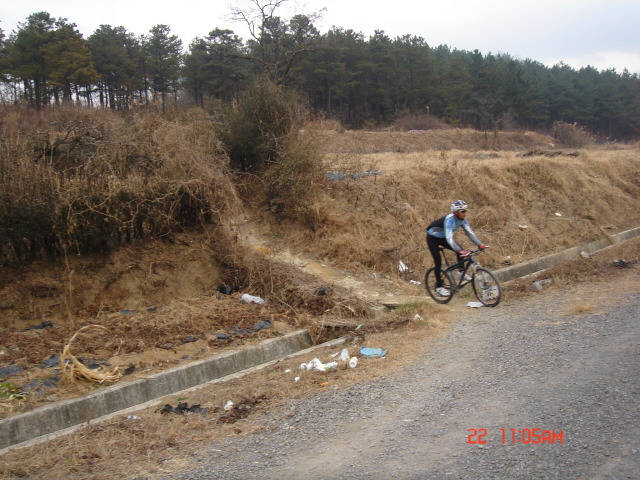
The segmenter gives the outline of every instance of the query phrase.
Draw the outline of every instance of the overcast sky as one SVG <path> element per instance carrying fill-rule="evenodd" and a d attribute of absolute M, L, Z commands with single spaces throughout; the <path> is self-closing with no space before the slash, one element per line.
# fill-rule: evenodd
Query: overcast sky
<path fill-rule="evenodd" d="M 432 48 L 443 44 L 462 50 L 479 50 L 483 53 L 507 53 L 520 60 L 529 58 L 550 66 L 562 61 L 576 69 L 590 65 L 600 70 L 614 68 L 619 72 L 626 68 L 633 73 L 640 73 L 640 0 L 435 0 L 308 0 L 306 5 L 299 0 L 291 0 L 286 4 L 292 9 L 279 11 L 281 16 L 287 18 L 295 13 L 309 13 L 325 8 L 322 18 L 316 25 L 322 34 L 334 26 L 363 33 L 367 39 L 376 30 L 382 30 L 391 38 L 408 34 L 422 37 Z M 8 35 L 33 12 L 46 11 L 56 18 L 65 18 L 74 23 L 86 38 L 102 24 L 122 26 L 136 35 L 146 34 L 155 24 L 170 25 L 172 33 L 180 37 L 185 49 L 196 36 L 202 37 L 215 28 L 229 28 L 245 40 L 248 34 L 243 24 L 233 24 L 226 19 L 232 2 L 247 6 L 250 0 L 3 0 L 0 9 L 0 27 Z"/>

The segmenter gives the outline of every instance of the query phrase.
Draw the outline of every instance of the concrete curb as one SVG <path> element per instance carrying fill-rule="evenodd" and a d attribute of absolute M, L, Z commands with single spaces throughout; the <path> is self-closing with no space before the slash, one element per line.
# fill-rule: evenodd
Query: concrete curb
<path fill-rule="evenodd" d="M 494 273 L 500 282 L 505 282 L 536 273 L 551 267 L 563 261 L 570 260 L 577 257 L 580 253 L 584 251 L 592 253 L 615 244 L 640 236 L 640 226 L 633 229 L 610 235 L 610 238 L 603 239 L 580 246 L 575 247 L 544 257 L 494 271 Z"/>
<path fill-rule="evenodd" d="M 42 408 L 0 420 L 0 452 L 6 448 L 98 419 L 107 415 L 149 402 L 164 396 L 192 388 L 255 366 L 277 360 L 310 347 L 312 343 L 309 332 L 305 330 L 300 330 L 284 336 L 264 341 L 258 345 L 228 352 L 152 375 L 146 378 L 110 387 L 90 395 L 46 406 Z"/>

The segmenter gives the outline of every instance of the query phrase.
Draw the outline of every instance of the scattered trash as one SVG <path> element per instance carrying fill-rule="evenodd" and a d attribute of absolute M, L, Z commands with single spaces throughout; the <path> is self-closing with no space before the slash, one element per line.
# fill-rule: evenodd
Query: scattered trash
<path fill-rule="evenodd" d="M 295 377 L 294 380 L 294 382 L 298 382 L 300 379 L 300 377 Z"/>
<path fill-rule="evenodd" d="M 181 415 L 187 413 L 198 413 L 203 415 L 206 413 L 206 409 L 202 408 L 199 404 L 195 404 L 190 407 L 187 402 L 179 402 L 175 408 L 169 404 L 164 405 L 160 410 L 159 408 L 159 413 L 164 414 L 169 413 L 173 413 Z"/>
<path fill-rule="evenodd" d="M 128 420 L 141 420 L 141 418 L 135 415 L 130 415 L 125 418 Z"/>
<path fill-rule="evenodd" d="M 250 412 L 254 409 L 256 405 L 260 403 L 267 398 L 265 395 L 259 395 L 252 398 L 245 398 L 235 404 L 229 401 L 226 405 L 232 404 L 233 406 L 227 410 L 225 405 L 224 411 L 218 419 L 218 422 L 225 423 L 234 423 L 248 416 Z"/>
<path fill-rule="evenodd" d="M 470 302 L 465 306 L 472 308 L 479 308 L 485 306 L 480 302 L 472 302 L 474 301 Z"/>
<path fill-rule="evenodd" d="M 356 368 L 358 362 L 358 358 L 354 356 L 350 358 L 348 364 L 350 368 Z"/>
<path fill-rule="evenodd" d="M 230 295 L 232 294 L 234 289 L 232 285 L 228 285 L 224 284 L 223 285 L 219 285 L 217 288 L 217 291 L 221 293 L 226 295 Z"/>
<path fill-rule="evenodd" d="M 511 265 L 512 263 L 511 258 L 510 256 L 506 256 L 504 261 L 502 262 L 506 265 Z"/>
<path fill-rule="evenodd" d="M 136 313 L 136 311 L 134 310 L 128 310 L 126 309 L 121 311 L 122 314 L 128 315 Z"/>
<path fill-rule="evenodd" d="M 521 224 L 523 225 L 518 225 L 519 228 L 525 230 L 523 229 L 527 229 L 529 227 L 525 224 Z"/>
<path fill-rule="evenodd" d="M 622 259 L 615 259 L 617 260 L 613 260 L 613 265 L 620 268 L 628 268 L 632 265 L 636 263 L 636 261 L 634 261 L 628 262 Z"/>
<path fill-rule="evenodd" d="M 562 217 L 562 214 L 558 212 L 557 213 L 556 211 L 555 216 L 560 217 Z"/>
<path fill-rule="evenodd" d="M 591 256 L 588 252 L 584 251 L 583 251 L 579 254 L 584 258 L 591 258 Z"/>
<path fill-rule="evenodd" d="M 43 329 L 52 327 L 53 325 L 51 321 L 45 321 L 37 325 L 31 326 L 26 328 L 25 331 Z"/>
<path fill-rule="evenodd" d="M 322 363 L 317 357 L 310 361 L 312 362 L 300 364 L 300 370 L 315 371 L 319 371 L 323 372 L 336 370 L 338 366 L 338 362 L 335 361 L 326 363 L 326 364 Z"/>
<path fill-rule="evenodd" d="M 330 288 L 326 286 L 323 286 L 316 291 L 316 296 L 323 296 L 330 292 Z"/>
<path fill-rule="evenodd" d="M 349 349 L 343 348 L 340 354 L 339 360 L 343 362 L 346 361 L 348 361 L 350 358 L 348 350 Z"/>
<path fill-rule="evenodd" d="M 416 285 L 421 285 L 421 282 L 413 280 L 410 280 L 409 284 L 410 283 Z"/>
<path fill-rule="evenodd" d="M 28 382 L 20 387 L 21 391 L 26 394 L 34 394 L 36 397 L 44 393 L 48 390 L 57 387 L 61 379 L 59 375 L 55 375 L 45 379 L 35 379 Z"/>
<path fill-rule="evenodd" d="M 336 171 L 328 172 L 324 175 L 330 180 L 341 180 L 348 177 L 352 179 L 356 179 L 363 176 L 376 175 L 380 175 L 383 173 L 378 170 L 367 170 L 369 171 L 357 172 L 359 173 L 348 174 Z"/>
<path fill-rule="evenodd" d="M 364 325 L 360 324 L 354 329 L 356 330 L 358 330 Z"/>
<path fill-rule="evenodd" d="M 147 311 L 152 313 L 155 312 L 156 312 L 157 308 L 155 307 L 151 307 L 147 308 Z"/>
<path fill-rule="evenodd" d="M 398 261 L 398 271 L 401 273 L 405 273 L 408 271 L 408 267 L 401 261 Z"/>
<path fill-rule="evenodd" d="M 231 336 L 227 334 L 221 333 L 216 333 L 216 336 L 217 340 L 226 340 L 230 339 Z"/>
<path fill-rule="evenodd" d="M 420 322 L 425 320 L 418 314 L 416 314 L 413 319 L 415 321 Z"/>
<path fill-rule="evenodd" d="M 381 348 L 361 347 L 360 352 L 361 355 L 368 357 L 383 357 L 387 354 L 387 350 L 382 350 Z"/>
<path fill-rule="evenodd" d="M 234 404 L 230 399 L 225 405 L 223 408 L 223 410 L 228 411 L 232 410 L 234 405 Z"/>
<path fill-rule="evenodd" d="M 22 368 L 20 366 L 16 365 L 9 365 L 11 366 L 4 367 L 0 367 L 0 378 L 4 378 L 9 376 L 16 375 L 22 372 Z"/>
<path fill-rule="evenodd" d="M 291 369 L 287 369 L 283 372 L 286 373 L 290 373 L 291 371 Z"/>
<path fill-rule="evenodd" d="M 544 280 L 540 280 L 533 282 L 533 285 L 536 290 L 541 291 L 544 286 L 552 283 L 552 279 L 542 279 Z"/>
<path fill-rule="evenodd" d="M 55 367 L 60 365 L 60 357 L 58 354 L 54 354 L 56 355 L 53 355 L 49 358 L 41 362 L 44 366 L 44 368 L 50 368 Z"/>
<path fill-rule="evenodd" d="M 271 319 L 264 319 L 254 324 L 253 329 L 254 331 L 258 331 L 262 329 L 268 329 L 271 327 L 272 323 Z"/>
<path fill-rule="evenodd" d="M 261 298 L 256 296 L 252 296 L 247 294 L 243 294 L 241 297 L 241 301 L 245 302 L 246 303 L 250 303 L 263 304 L 267 302 Z"/>

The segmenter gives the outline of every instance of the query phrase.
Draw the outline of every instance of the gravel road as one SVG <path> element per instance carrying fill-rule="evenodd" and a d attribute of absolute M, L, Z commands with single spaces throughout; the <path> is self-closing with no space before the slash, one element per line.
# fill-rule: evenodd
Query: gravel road
<path fill-rule="evenodd" d="M 211 444 L 202 455 L 193 457 L 193 469 L 171 478 L 190 479 L 396 479 L 640 479 L 640 294 L 637 289 L 616 295 L 604 306 L 586 290 L 547 292 L 521 301 L 507 302 L 496 308 L 469 309 L 448 335 L 425 346 L 425 355 L 403 373 L 305 400 L 291 401 L 288 413 L 273 415 L 265 432 Z M 517 439 L 533 440 L 530 434 L 553 430 L 557 439 L 552 445 L 550 436 L 540 437 L 541 443 L 512 443 L 512 428 Z M 576 305 L 592 303 L 596 308 L 580 314 Z"/>

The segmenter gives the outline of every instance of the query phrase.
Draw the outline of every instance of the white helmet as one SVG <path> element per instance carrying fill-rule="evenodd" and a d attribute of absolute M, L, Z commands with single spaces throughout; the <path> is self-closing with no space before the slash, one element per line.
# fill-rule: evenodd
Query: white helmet
<path fill-rule="evenodd" d="M 466 203 L 462 200 L 457 200 L 451 203 L 451 212 L 455 212 L 460 210 L 464 210 L 468 209 L 468 207 Z"/>

